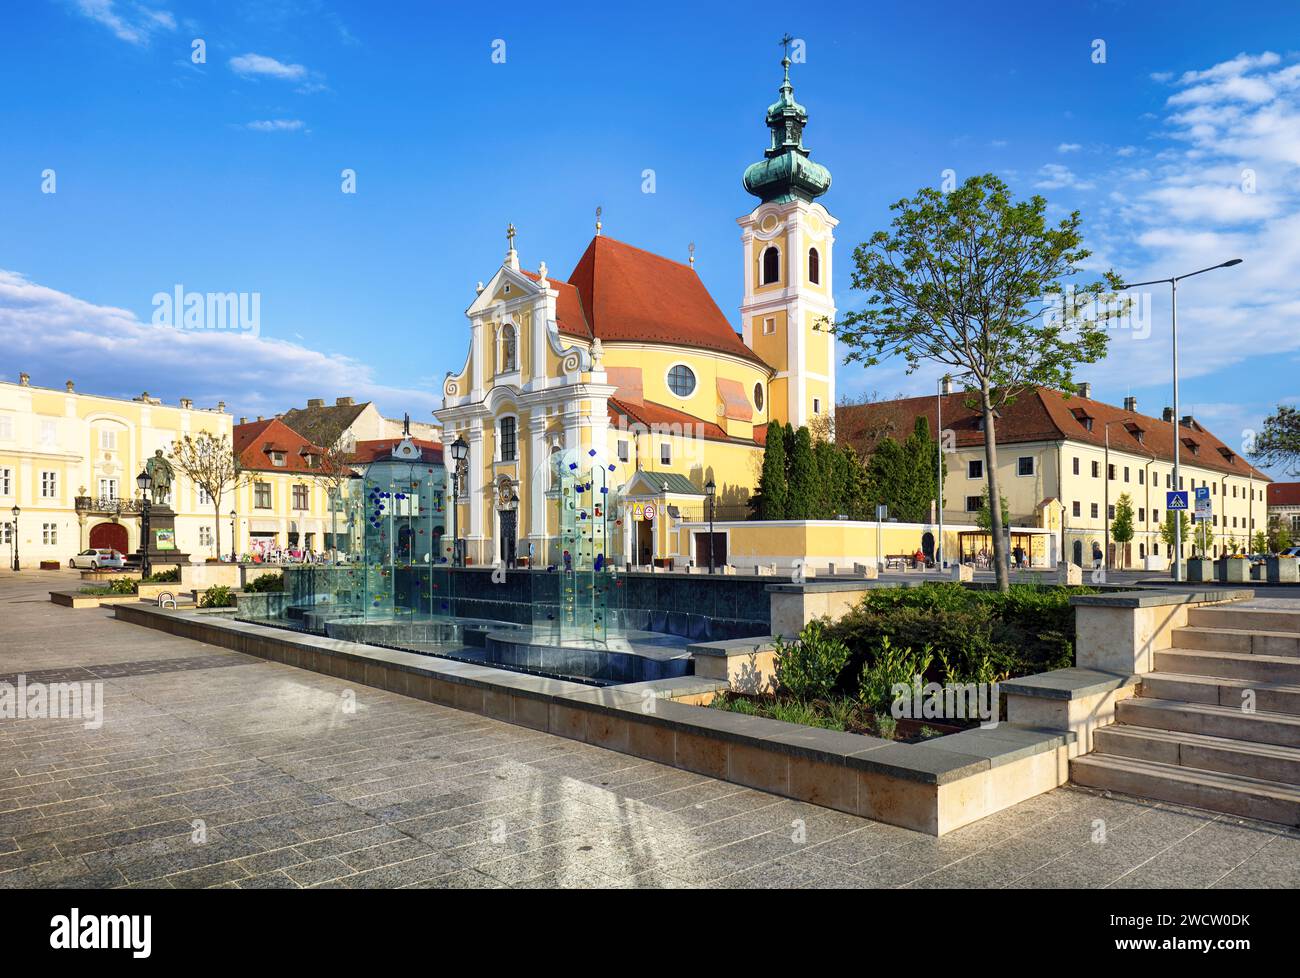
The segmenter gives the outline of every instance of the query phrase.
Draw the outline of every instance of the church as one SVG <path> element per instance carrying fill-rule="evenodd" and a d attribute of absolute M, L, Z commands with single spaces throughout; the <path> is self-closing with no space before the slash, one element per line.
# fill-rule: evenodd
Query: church
<path fill-rule="evenodd" d="M 830 187 L 830 172 L 811 158 L 802 140 L 809 113 L 794 98 L 788 54 L 778 98 L 765 113 L 771 145 L 743 174 L 743 188 L 759 201 L 739 222 L 744 286 L 738 329 L 719 308 L 692 267 L 602 235 L 600 226 L 570 276 L 562 280 L 541 261 L 533 271 L 522 264 L 511 225 L 504 260 L 468 308 L 469 348 L 463 367 L 446 375 L 441 419 L 445 447 L 458 442 L 463 456 L 454 505 L 456 534 L 470 563 L 558 563 L 561 513 L 556 464 L 598 466 L 612 493 L 604 556 L 624 566 L 689 562 L 726 561 L 723 535 L 680 534 L 679 524 L 707 522 L 709 503 L 738 510 L 758 483 L 767 424 L 774 420 L 800 426 L 835 410 L 835 341 L 823 324 L 834 321 L 833 258 L 835 220 L 817 199 Z"/>

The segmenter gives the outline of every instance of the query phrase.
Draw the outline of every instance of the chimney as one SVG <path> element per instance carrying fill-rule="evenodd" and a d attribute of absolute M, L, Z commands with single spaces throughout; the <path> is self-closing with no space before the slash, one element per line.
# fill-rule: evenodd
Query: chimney
<path fill-rule="evenodd" d="M 1167 406 L 1163 408 L 1162 415 L 1162 420 L 1168 423 L 1172 423 L 1174 419 L 1174 416 L 1172 407 Z"/>
<path fill-rule="evenodd" d="M 336 397 L 336 406 L 354 406 L 354 399 L 351 397 Z"/>
<path fill-rule="evenodd" d="M 22 386 L 30 386 L 30 374 L 23 372 L 19 374 L 19 384 Z"/>
<path fill-rule="evenodd" d="M 226 402 L 220 400 L 217 404 L 217 411 L 224 414 L 226 406 Z"/>
<path fill-rule="evenodd" d="M 1185 427 L 1191 428 L 1195 427 L 1193 415 L 1184 415 L 1181 420 L 1181 425 Z"/>
<path fill-rule="evenodd" d="M 68 379 L 65 383 L 65 388 L 68 393 L 75 393 L 74 381 Z"/>
<path fill-rule="evenodd" d="M 247 416 L 240 416 L 238 424 L 242 425 L 247 423 Z"/>
<path fill-rule="evenodd" d="M 941 393 L 945 395 L 949 395 L 953 393 L 952 377 L 946 375 L 942 380 L 941 389 Z"/>
<path fill-rule="evenodd" d="M 1124 400 L 1124 410 L 1131 413 L 1136 413 L 1137 409 L 1136 396 L 1127 396 Z"/>
<path fill-rule="evenodd" d="M 313 398 L 308 400 L 307 405 L 308 409 L 317 408 L 323 408 L 324 404 L 324 400 L 321 398 Z"/>
<path fill-rule="evenodd" d="M 1083 382 L 1078 385 L 1078 395 L 1084 398 L 1091 399 L 1092 391 L 1092 386 L 1090 382 Z"/>
<path fill-rule="evenodd" d="M 180 407 L 187 410 L 192 409 L 193 405 L 192 399 L 188 398 L 180 398 Z"/>
<path fill-rule="evenodd" d="M 264 419 L 264 417 L 260 415 L 255 417 L 257 422 L 262 422 Z"/>

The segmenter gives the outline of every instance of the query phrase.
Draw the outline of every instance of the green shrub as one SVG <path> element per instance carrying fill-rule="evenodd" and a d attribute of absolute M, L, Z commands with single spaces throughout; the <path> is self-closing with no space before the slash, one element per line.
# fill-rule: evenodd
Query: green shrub
<path fill-rule="evenodd" d="M 222 608 L 234 606 L 236 602 L 234 594 L 231 588 L 225 585 L 217 585 L 208 589 L 200 599 L 199 608 Z"/>
<path fill-rule="evenodd" d="M 271 592 L 279 592 L 283 590 L 284 578 L 283 573 L 267 574 L 257 577 L 243 587 L 246 592 L 258 593 Z"/>
<path fill-rule="evenodd" d="M 931 647 L 927 644 L 920 653 L 915 653 L 911 647 L 898 648 L 893 646 L 888 636 L 883 636 L 863 667 L 859 681 L 859 697 L 863 703 L 878 710 L 886 710 L 894 700 L 894 687 L 899 684 L 911 687 L 916 676 L 924 676 L 934 657 Z"/>
<path fill-rule="evenodd" d="M 165 571 L 156 572 L 142 578 L 140 583 L 176 583 L 180 582 L 180 568 L 177 566 Z"/>
<path fill-rule="evenodd" d="M 796 640 L 788 644 L 778 637 L 775 643 L 775 677 L 779 691 L 794 698 L 821 699 L 829 697 L 838 684 L 841 675 L 850 658 L 850 650 L 844 642 L 832 637 L 826 622 L 815 620 L 805 626 Z"/>

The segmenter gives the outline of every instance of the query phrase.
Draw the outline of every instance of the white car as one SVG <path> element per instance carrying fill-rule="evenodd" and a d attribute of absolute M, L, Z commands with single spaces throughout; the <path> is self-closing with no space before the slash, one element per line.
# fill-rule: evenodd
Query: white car
<path fill-rule="evenodd" d="M 123 555 L 118 551 L 111 549 L 88 549 L 72 557 L 69 562 L 69 566 L 73 568 L 93 569 L 109 568 L 120 569 L 124 566 Z"/>

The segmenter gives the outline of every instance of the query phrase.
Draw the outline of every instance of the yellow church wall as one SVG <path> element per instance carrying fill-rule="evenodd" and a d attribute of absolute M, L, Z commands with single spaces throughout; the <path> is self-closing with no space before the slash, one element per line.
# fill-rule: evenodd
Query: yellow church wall
<path fill-rule="evenodd" d="M 753 316 L 751 322 L 751 340 L 754 351 L 777 372 L 785 371 L 788 367 L 788 349 L 787 314 L 785 310 L 776 310 L 770 313 Z M 764 324 L 767 319 L 773 320 L 773 332 L 769 334 L 764 332 Z"/>
<path fill-rule="evenodd" d="M 717 379 L 722 378 L 737 381 L 742 387 L 754 416 L 753 423 L 760 424 L 766 421 L 768 402 L 761 410 L 754 405 L 754 385 L 760 383 L 767 386 L 769 373 L 766 368 L 750 362 L 693 348 L 653 344 L 611 342 L 604 345 L 606 366 L 628 367 L 641 370 L 644 399 L 682 411 L 701 420 L 722 424 L 718 414 Z M 690 396 L 682 398 L 668 388 L 667 376 L 670 368 L 677 364 L 686 364 L 695 375 L 696 385 Z"/>

